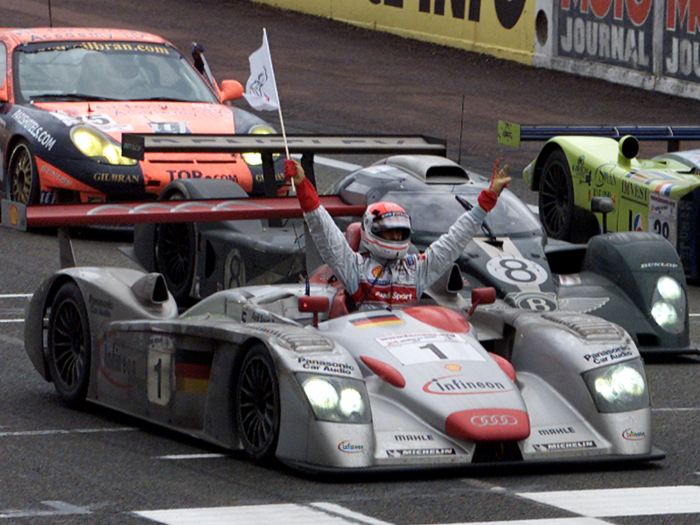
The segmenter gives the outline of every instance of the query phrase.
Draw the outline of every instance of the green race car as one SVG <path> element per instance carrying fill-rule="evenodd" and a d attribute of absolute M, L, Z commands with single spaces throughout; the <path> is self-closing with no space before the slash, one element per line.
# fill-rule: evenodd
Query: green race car
<path fill-rule="evenodd" d="M 574 242 L 586 242 L 594 235 L 603 231 L 648 231 L 662 235 L 678 250 L 687 276 L 700 278 L 700 188 L 700 150 L 679 151 L 681 140 L 700 140 L 700 127 L 631 126 L 627 127 L 564 127 L 520 126 L 500 122 L 498 139 L 503 143 L 516 145 L 525 140 L 547 141 L 536 157 L 524 170 L 524 181 L 530 189 L 539 193 L 539 217 L 549 237 Z M 667 140 L 669 145 L 669 152 L 646 160 L 638 158 L 639 140 Z M 606 201 L 613 206 L 600 208 Z"/>

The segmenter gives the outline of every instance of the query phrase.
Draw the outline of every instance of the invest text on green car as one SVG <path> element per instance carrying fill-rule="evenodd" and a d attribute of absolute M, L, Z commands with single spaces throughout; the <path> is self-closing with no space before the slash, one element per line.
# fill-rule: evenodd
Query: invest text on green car
<path fill-rule="evenodd" d="M 516 146 L 525 139 L 546 141 L 534 160 L 524 169 L 524 181 L 530 189 L 537 192 L 540 218 L 549 237 L 576 242 L 584 242 L 601 230 L 604 215 L 591 211 L 594 197 L 606 197 L 612 200 L 613 210 L 605 215 L 606 231 L 647 231 L 662 235 L 675 247 L 681 258 L 687 276 L 695 278 L 700 277 L 700 150 L 679 150 L 682 140 L 700 140 L 700 127 L 675 126 L 577 127 L 521 126 L 499 121 L 499 142 Z M 666 140 L 669 145 L 668 152 L 649 159 L 638 158 L 640 140 Z"/>

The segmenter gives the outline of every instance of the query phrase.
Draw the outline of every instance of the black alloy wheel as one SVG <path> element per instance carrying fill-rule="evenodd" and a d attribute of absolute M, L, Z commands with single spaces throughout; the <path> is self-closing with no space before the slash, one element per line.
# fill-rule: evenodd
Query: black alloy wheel
<path fill-rule="evenodd" d="M 574 193 L 570 170 L 566 156 L 561 149 L 555 149 L 550 153 L 545 162 L 542 172 L 539 189 L 539 211 L 540 219 L 548 236 L 556 239 L 569 240 L 572 236 L 574 225 Z"/>
<path fill-rule="evenodd" d="M 49 372 L 56 390 L 60 397 L 67 405 L 77 407 L 85 401 L 88 389 L 91 359 L 91 341 L 88 315 L 84 300 L 78 286 L 73 282 L 66 282 L 58 291 L 53 301 L 49 317 L 48 346 L 48 362 Z"/>
<path fill-rule="evenodd" d="M 8 166 L 8 193 L 11 200 L 22 204 L 29 205 L 38 204 L 40 195 L 40 185 L 34 157 L 31 152 L 28 143 L 24 141 L 20 141 L 15 147 L 12 152 Z"/>
<path fill-rule="evenodd" d="M 180 306 L 190 306 L 194 301 L 191 296 L 192 289 L 195 278 L 196 254 L 196 226 L 192 223 L 167 223 L 157 225 L 155 231 L 155 257 L 156 271 L 162 274 L 171 293 Z M 186 196 L 177 190 L 169 195 L 162 200 L 185 200 Z"/>
<path fill-rule="evenodd" d="M 240 370 L 236 387 L 236 418 L 245 451 L 257 463 L 270 463 L 274 458 L 279 437 L 280 421 L 280 404 L 279 385 L 274 364 L 266 347 L 262 344 L 257 344 L 248 351 Z"/>

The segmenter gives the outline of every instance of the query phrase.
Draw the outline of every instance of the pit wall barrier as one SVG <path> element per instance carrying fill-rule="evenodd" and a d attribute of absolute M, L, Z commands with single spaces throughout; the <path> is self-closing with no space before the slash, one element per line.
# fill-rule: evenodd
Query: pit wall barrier
<path fill-rule="evenodd" d="M 603 79 L 616 83 L 700 100 L 700 0 L 318 0 L 253 0 L 259 3 L 319 16 L 365 28 L 493 56 L 529 65 Z"/>

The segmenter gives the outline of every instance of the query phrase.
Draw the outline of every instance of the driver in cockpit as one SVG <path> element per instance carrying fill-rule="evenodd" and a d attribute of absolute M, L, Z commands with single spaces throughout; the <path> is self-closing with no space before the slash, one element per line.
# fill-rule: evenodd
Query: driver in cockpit
<path fill-rule="evenodd" d="M 461 215 L 445 234 L 431 244 L 423 254 L 409 254 L 411 227 L 410 217 L 402 207 L 392 202 L 377 202 L 368 206 L 362 218 L 360 253 L 355 252 L 348 244 L 344 235 L 321 204 L 316 191 L 298 162 L 287 158 L 285 162 L 285 178 L 294 180 L 298 198 L 312 237 L 324 262 L 328 265 L 349 296 L 351 305 L 357 310 L 364 305 L 381 304 L 389 306 L 416 300 L 451 267 L 479 229 L 489 211 L 496 205 L 498 197 L 511 178 L 507 176 L 508 166 L 494 170 L 490 188 L 482 191 L 478 198 L 478 205 Z"/>

